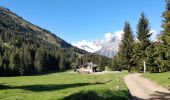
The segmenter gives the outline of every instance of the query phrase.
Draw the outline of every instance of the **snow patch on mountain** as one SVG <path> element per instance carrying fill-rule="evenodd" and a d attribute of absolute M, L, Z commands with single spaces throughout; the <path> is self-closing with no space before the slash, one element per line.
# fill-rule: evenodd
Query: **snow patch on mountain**
<path fill-rule="evenodd" d="M 78 43 L 73 43 L 72 45 L 84 50 L 88 51 L 89 52 L 94 53 L 96 51 L 100 50 L 102 48 L 97 42 L 96 40 L 96 42 L 92 42 L 84 40 L 80 41 L 76 42 Z"/>

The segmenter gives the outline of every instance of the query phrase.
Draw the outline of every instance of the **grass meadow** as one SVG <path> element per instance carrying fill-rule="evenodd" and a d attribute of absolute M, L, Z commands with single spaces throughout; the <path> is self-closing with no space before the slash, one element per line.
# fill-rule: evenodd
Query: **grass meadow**
<path fill-rule="evenodd" d="M 170 72 L 165 72 L 163 73 L 151 73 L 143 74 L 144 77 L 148 78 L 153 81 L 160 85 L 161 85 L 166 88 L 170 90 Z"/>
<path fill-rule="evenodd" d="M 127 89 L 123 80 L 123 76 L 127 74 L 127 72 L 118 73 L 114 73 L 97 75 L 83 74 L 79 74 L 66 72 L 62 72 L 60 73 L 56 73 L 28 76 L 5 77 L 0 77 L 0 99 L 3 100 L 128 100 L 129 98 Z"/>

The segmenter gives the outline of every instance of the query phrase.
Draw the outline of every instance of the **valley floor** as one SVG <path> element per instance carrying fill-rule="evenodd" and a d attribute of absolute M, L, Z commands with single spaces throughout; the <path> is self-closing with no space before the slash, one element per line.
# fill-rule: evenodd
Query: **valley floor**
<path fill-rule="evenodd" d="M 97 75 L 87 75 L 64 72 L 61 72 L 63 73 L 55 73 L 43 75 L 28 76 L 8 77 L 0 77 L 0 99 L 3 100 L 128 100 L 128 98 L 129 100 L 128 91 L 125 84 L 123 80 L 124 75 L 128 74 L 126 72 L 118 73 L 112 73 Z"/>

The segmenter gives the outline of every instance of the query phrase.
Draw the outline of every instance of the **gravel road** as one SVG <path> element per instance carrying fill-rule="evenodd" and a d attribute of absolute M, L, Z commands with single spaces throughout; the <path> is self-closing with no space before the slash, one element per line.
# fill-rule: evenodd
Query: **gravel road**
<path fill-rule="evenodd" d="M 129 90 L 129 91 L 131 94 L 133 100 L 170 100 L 170 91 L 160 86 L 146 78 L 142 77 L 141 74 L 130 74 L 126 76 L 125 75 L 124 80 L 125 82 Z"/>

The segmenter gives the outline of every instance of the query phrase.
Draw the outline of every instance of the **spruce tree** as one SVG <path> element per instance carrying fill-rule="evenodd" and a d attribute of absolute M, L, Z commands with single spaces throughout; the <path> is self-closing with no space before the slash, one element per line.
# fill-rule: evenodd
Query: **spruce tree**
<path fill-rule="evenodd" d="M 165 29 L 161 32 L 163 33 L 162 36 L 162 40 L 164 44 L 169 46 L 170 44 L 170 0 L 166 0 L 166 4 L 165 13 L 164 11 L 162 17 L 164 18 L 162 28 Z"/>
<path fill-rule="evenodd" d="M 147 18 L 145 17 L 144 13 L 142 13 L 137 26 L 137 38 L 139 42 L 136 44 L 139 45 L 137 49 L 139 49 L 136 51 L 138 51 L 136 55 L 140 56 L 140 58 L 138 58 L 138 62 L 137 63 L 138 67 L 140 67 L 144 64 L 142 63 L 147 61 L 145 61 L 147 56 L 146 55 L 146 50 L 147 48 L 150 44 L 150 39 L 149 39 L 151 35 L 150 31 L 149 22 Z M 142 69 L 141 67 L 140 69 Z"/>
<path fill-rule="evenodd" d="M 3 74 L 3 63 L 1 55 L 0 56 L 0 75 Z"/>
<path fill-rule="evenodd" d="M 161 65 L 161 69 L 160 70 L 161 72 L 165 71 L 169 71 L 170 69 L 170 0 L 166 0 L 166 6 L 165 10 L 162 15 L 163 19 L 164 18 L 162 27 L 163 29 L 161 36 L 161 41 L 163 42 L 161 48 L 159 49 L 163 49 L 164 52 L 161 53 L 161 57 L 159 57 Z"/>
<path fill-rule="evenodd" d="M 10 57 L 10 67 L 13 71 L 14 70 L 18 67 L 20 67 L 20 57 L 18 53 L 15 52 L 11 54 Z"/>
<path fill-rule="evenodd" d="M 9 55 L 7 51 L 5 51 L 3 56 L 2 59 L 4 71 L 5 69 L 7 71 L 9 68 Z"/>
<path fill-rule="evenodd" d="M 143 50 L 145 50 L 147 46 L 148 47 L 150 44 L 150 40 L 149 39 L 151 35 L 150 32 L 149 22 L 147 18 L 145 17 L 144 13 L 142 13 L 137 26 L 137 39 L 139 40 Z"/>
<path fill-rule="evenodd" d="M 59 60 L 60 58 L 59 67 L 59 71 L 63 71 L 65 68 L 65 63 L 64 54 L 61 54 Z"/>
<path fill-rule="evenodd" d="M 159 44 L 152 42 L 154 43 L 150 43 L 152 44 L 146 49 L 146 54 L 147 58 L 146 56 L 147 66 L 147 71 L 152 72 L 159 72 L 159 66 L 157 66 L 161 64 L 159 62 L 160 60 L 161 59 L 156 59 L 160 56 L 162 49 L 161 51 L 159 50 L 158 52 L 159 46 L 160 48 Z"/>
<path fill-rule="evenodd" d="M 0 68 L 4 67 L 3 66 L 2 56 L 0 54 Z"/>
<path fill-rule="evenodd" d="M 131 70 L 131 67 L 133 63 L 133 58 L 132 60 L 133 54 L 133 44 L 134 38 L 131 28 L 130 24 L 127 22 L 126 21 L 124 28 L 124 32 L 122 40 L 120 45 L 119 48 L 118 56 L 119 56 L 122 62 L 122 65 L 126 67 L 130 73 Z"/>
<path fill-rule="evenodd" d="M 26 46 L 23 50 L 23 59 L 24 65 L 28 70 L 28 68 L 33 66 L 33 62 L 30 50 L 28 46 Z"/>
<path fill-rule="evenodd" d="M 37 72 L 42 72 L 44 70 L 45 64 L 45 51 L 41 48 L 40 48 L 36 51 L 35 58 L 34 65 Z"/>

